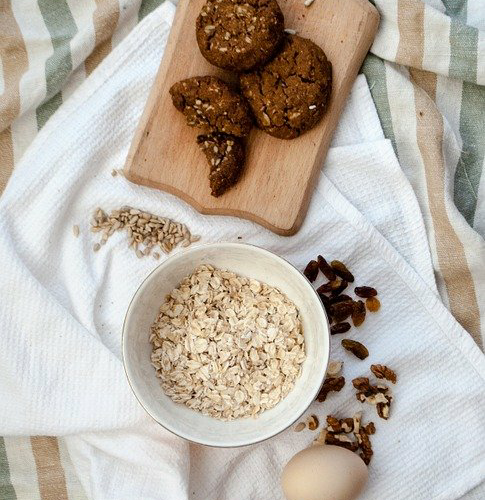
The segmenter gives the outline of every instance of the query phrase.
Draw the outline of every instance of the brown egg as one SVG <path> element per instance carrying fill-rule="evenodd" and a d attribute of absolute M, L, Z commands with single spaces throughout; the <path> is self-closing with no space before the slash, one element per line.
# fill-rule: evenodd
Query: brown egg
<path fill-rule="evenodd" d="M 309 448 L 303 450 L 298 453 L 288 462 L 283 471 L 282 478 L 282 487 L 287 500 L 355 500 L 362 491 L 368 478 L 368 471 L 367 467 L 359 456 L 348 450 L 340 447 L 329 445 L 314 445 Z"/>

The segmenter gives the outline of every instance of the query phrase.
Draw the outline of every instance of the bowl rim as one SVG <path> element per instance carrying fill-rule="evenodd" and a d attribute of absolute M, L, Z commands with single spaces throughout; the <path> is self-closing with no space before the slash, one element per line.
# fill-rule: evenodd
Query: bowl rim
<path fill-rule="evenodd" d="M 218 448 L 237 448 L 251 445 L 261 443 L 270 439 L 286 430 L 296 423 L 307 410 L 316 398 L 324 381 L 330 357 L 330 325 L 325 308 L 318 294 L 309 280 L 299 269 L 285 258 L 271 251 L 254 244 L 239 242 L 213 242 L 198 244 L 192 247 L 184 249 L 170 256 L 148 273 L 137 288 L 130 301 L 126 311 L 122 326 L 121 345 L 122 360 L 124 372 L 131 390 L 139 404 L 150 417 L 159 425 L 174 435 L 192 443 L 207 446 Z M 316 297 L 326 326 L 326 331 L 328 339 L 324 362 L 323 361 L 322 379 L 308 405 L 300 411 L 297 415 L 281 428 L 270 434 L 264 437 L 249 440 L 243 443 L 233 444 L 219 443 L 208 440 L 195 440 L 185 435 L 177 429 L 167 426 L 165 422 L 161 422 L 157 416 L 147 408 L 135 388 L 129 373 L 128 365 L 126 361 L 127 356 L 126 335 L 126 326 L 129 315 L 134 302 L 142 288 L 160 268 L 168 265 L 170 261 L 183 255 L 199 249 L 209 247 L 249 247 L 265 253 L 271 257 L 281 261 L 283 264 L 288 265 L 298 273 Z"/>

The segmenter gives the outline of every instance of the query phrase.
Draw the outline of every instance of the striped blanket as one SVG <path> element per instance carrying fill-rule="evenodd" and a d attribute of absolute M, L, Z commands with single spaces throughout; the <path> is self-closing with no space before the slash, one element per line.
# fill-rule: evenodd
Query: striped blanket
<path fill-rule="evenodd" d="M 403 170 L 413 187 L 424 217 L 439 291 L 444 302 L 458 320 L 483 349 L 485 334 L 485 179 L 482 175 L 485 160 L 485 0 L 374 0 L 381 15 L 379 33 L 362 69 L 367 78 L 385 134 L 391 140 Z M 164 0 L 0 0 L 0 194 L 22 154 L 49 118 L 135 24 Z M 0 499 L 86 499 L 62 439 L 47 437 L 15 438 L 0 438 Z M 312 9 L 324 8 L 325 0 L 315 0 Z"/>

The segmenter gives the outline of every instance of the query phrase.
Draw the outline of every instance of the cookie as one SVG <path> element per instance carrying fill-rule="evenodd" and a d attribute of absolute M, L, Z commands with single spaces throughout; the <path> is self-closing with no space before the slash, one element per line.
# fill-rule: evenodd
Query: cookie
<path fill-rule="evenodd" d="M 276 0 L 207 0 L 196 21 L 196 37 L 201 53 L 211 64 L 224 69 L 238 72 L 250 70 L 267 62 L 275 52 L 284 37 L 284 18 Z"/>
<path fill-rule="evenodd" d="M 191 126 L 202 128 L 206 133 L 213 132 L 221 132 L 240 137 L 248 135 L 252 126 L 252 120 L 249 108 L 245 100 L 225 82 L 215 77 L 209 76 L 195 77 L 177 82 L 170 89 L 173 105 L 186 116 L 187 123 Z"/>
<path fill-rule="evenodd" d="M 206 135 L 198 135 L 197 142 L 204 153 L 210 166 L 209 180 L 211 189 L 212 196 L 219 197 L 238 181 L 243 168 L 245 157 L 244 143 L 240 138 L 226 134 L 220 133 L 214 133 Z"/>
<path fill-rule="evenodd" d="M 241 75 L 240 82 L 242 92 L 248 101 L 255 117 L 259 127 L 272 136 L 284 139 L 293 139 L 315 126 L 324 114 L 327 108 L 331 92 L 332 72 L 331 64 L 327 59 L 323 50 L 311 41 L 302 37 L 286 35 L 281 51 L 265 66 L 253 72 Z"/>

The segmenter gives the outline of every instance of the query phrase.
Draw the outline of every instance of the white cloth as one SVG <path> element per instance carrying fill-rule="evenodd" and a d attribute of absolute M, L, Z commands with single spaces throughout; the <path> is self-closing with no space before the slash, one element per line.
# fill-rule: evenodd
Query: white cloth
<path fill-rule="evenodd" d="M 220 450 L 189 444 L 161 428 L 146 416 L 129 389 L 120 360 L 120 333 L 126 308 L 139 283 L 157 264 L 153 259 L 139 259 L 126 247 L 126 234 L 116 233 L 98 253 L 91 251 L 95 239 L 89 231 L 88 217 L 97 205 L 109 210 L 127 204 L 184 222 L 206 242 L 226 240 L 250 242 L 275 251 L 301 268 L 318 253 L 345 261 L 361 283 L 378 288 L 383 308 L 346 336 L 364 341 L 371 355 L 363 362 L 340 349 L 340 336 L 332 337 L 332 358 L 344 360 L 345 389 L 310 408 L 324 421 L 326 413 L 347 416 L 362 408 L 366 422 L 373 419 L 378 430 L 372 440 L 375 452 L 364 499 L 455 499 L 485 478 L 485 413 L 485 358 L 470 337 L 455 321 L 437 296 L 422 218 L 414 194 L 396 160 L 390 143 L 384 139 L 363 75 L 358 78 L 340 123 L 302 229 L 293 238 L 280 237 L 250 222 L 229 217 L 205 217 L 171 195 L 130 184 L 123 177 L 111 177 L 111 170 L 122 165 L 163 51 L 174 9 L 168 2 L 151 14 L 118 46 L 41 131 L 17 167 L 0 202 L 0 371 L 0 435 L 50 434 L 64 436 L 74 465 L 90 499 L 282 499 L 279 478 L 284 463 L 313 440 L 315 433 L 287 431 L 264 443 L 240 449 Z M 389 422 L 378 419 L 372 407 L 363 407 L 355 398 L 350 379 L 368 373 L 371 362 L 393 366 L 399 377 Z M 82 228 L 79 239 L 71 234 L 74 223 Z"/>

